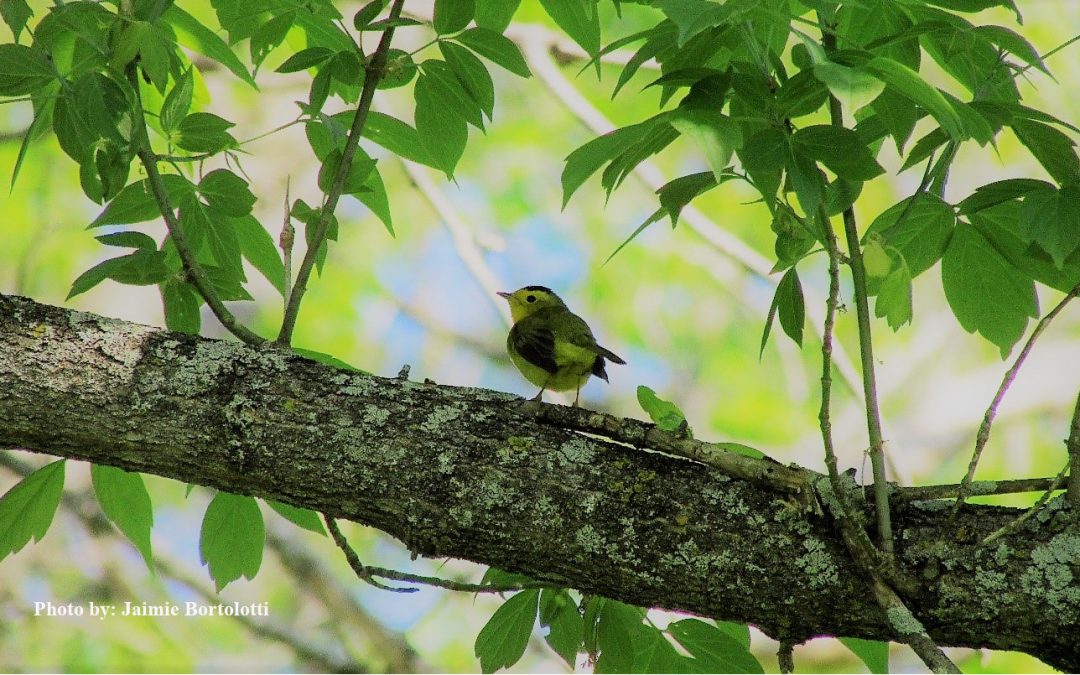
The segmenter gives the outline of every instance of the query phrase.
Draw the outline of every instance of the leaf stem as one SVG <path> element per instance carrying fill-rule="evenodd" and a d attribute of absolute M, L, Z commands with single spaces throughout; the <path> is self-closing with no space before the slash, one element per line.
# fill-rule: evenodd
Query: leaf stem
<path fill-rule="evenodd" d="M 281 328 L 276 343 L 284 345 L 290 344 L 299 312 L 300 304 L 320 250 L 325 243 L 329 224 L 344 189 L 367 117 L 371 107 L 377 84 L 383 76 L 394 31 L 393 24 L 386 28 L 367 68 L 358 104 L 330 190 L 327 194 L 307 250 L 299 268 L 296 279 L 286 305 Z M 394 0 L 388 18 L 391 22 L 400 16 L 404 0 Z"/>
<path fill-rule="evenodd" d="M 158 157 L 152 151 L 146 125 L 143 121 L 136 126 L 137 140 L 137 154 L 147 173 L 147 179 L 188 278 L 223 327 L 244 343 L 254 347 L 263 344 L 267 341 L 239 322 L 214 292 L 202 266 L 198 263 L 169 201 L 169 197 L 157 166 Z M 126 67 L 126 76 L 133 89 L 137 120 L 144 120 L 144 114 L 136 65 L 132 63 Z"/>

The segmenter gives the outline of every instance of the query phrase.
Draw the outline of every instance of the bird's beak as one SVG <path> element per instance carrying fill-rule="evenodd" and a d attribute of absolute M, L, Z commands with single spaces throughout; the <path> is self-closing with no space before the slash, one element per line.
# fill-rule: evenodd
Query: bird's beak
<path fill-rule="evenodd" d="M 495 293 L 498 295 L 503 298 L 508 299 L 510 298 L 512 294 L 508 292 L 503 292 L 502 291 Z"/>

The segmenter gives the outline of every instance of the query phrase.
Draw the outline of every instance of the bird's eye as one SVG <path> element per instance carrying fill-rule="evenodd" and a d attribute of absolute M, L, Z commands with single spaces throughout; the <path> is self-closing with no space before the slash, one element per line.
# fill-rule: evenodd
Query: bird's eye
<path fill-rule="evenodd" d="M 526 301 L 530 303 L 532 303 L 536 301 L 536 297 L 533 295 L 530 295 L 526 296 Z"/>

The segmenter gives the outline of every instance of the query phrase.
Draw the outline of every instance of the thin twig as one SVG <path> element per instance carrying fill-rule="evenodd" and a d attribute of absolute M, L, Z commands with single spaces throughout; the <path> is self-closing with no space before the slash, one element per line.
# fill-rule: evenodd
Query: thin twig
<path fill-rule="evenodd" d="M 968 496 L 979 496 L 1013 494 L 1029 492 L 1040 492 L 1046 490 L 1055 481 L 1054 477 L 1042 478 L 1018 479 L 995 481 L 977 481 L 970 484 Z M 902 487 L 893 488 L 892 498 L 908 501 L 920 501 L 946 499 L 955 499 L 960 488 L 960 484 L 935 485 Z"/>
<path fill-rule="evenodd" d="M 377 85 L 384 74 L 394 30 L 392 23 L 384 32 L 367 68 L 358 104 L 331 187 L 328 191 L 299 270 L 286 306 L 281 328 L 276 342 L 285 345 L 290 344 L 299 312 L 299 307 L 320 250 L 325 243 L 330 221 L 343 192 L 373 99 Z M 400 14 L 404 0 L 394 0 L 387 19 L 393 22 Z"/>
<path fill-rule="evenodd" d="M 246 344 L 257 347 L 267 341 L 239 322 L 214 292 L 202 267 L 198 262 L 176 217 L 157 167 L 158 157 L 153 153 L 146 128 L 140 92 L 140 85 L 136 67 L 133 62 L 126 69 L 127 78 L 134 91 L 136 117 L 143 122 L 136 125 L 137 143 L 137 154 L 147 172 L 147 179 L 188 278 L 224 328 Z"/>
<path fill-rule="evenodd" d="M 513 592 L 530 588 L 545 588 L 557 585 L 553 582 L 535 580 L 516 584 L 476 584 L 445 579 L 437 577 L 413 574 L 387 568 L 364 565 L 344 536 L 337 524 L 336 520 L 323 513 L 323 519 L 330 534 L 343 553 L 358 578 L 380 589 L 401 593 L 413 593 L 420 589 L 413 587 L 391 587 L 377 581 L 376 577 L 464 592 L 481 593 L 498 593 Z"/>
<path fill-rule="evenodd" d="M 992 425 L 1000 404 L 1037 340 L 1050 323 L 1072 299 L 1080 295 L 1080 284 L 1078 284 L 1048 313 L 1038 322 L 1013 364 L 1005 374 L 994 397 L 986 411 L 977 433 L 975 447 L 966 474 L 962 480 L 953 511 L 953 516 L 957 515 L 967 496 L 981 455 L 989 439 Z"/>
<path fill-rule="evenodd" d="M 279 237 L 279 246 L 282 252 L 284 276 L 282 292 L 284 305 L 283 312 L 287 307 L 289 298 L 291 294 L 292 274 L 293 248 L 295 241 L 295 229 L 292 223 L 290 190 L 291 180 L 287 177 L 282 228 Z"/>
<path fill-rule="evenodd" d="M 384 590 L 401 593 L 413 593 L 420 589 L 414 588 L 397 588 L 388 586 L 376 580 L 350 545 L 337 525 L 336 520 L 323 513 L 324 522 L 334 541 L 344 554 L 347 560 L 357 577 L 375 587 Z"/>
<path fill-rule="evenodd" d="M 1079 393 L 1070 426 L 1070 433 L 1066 445 L 1070 460 L 1070 465 L 1067 495 L 1066 499 L 1073 508 L 1080 509 L 1080 395 Z"/>
<path fill-rule="evenodd" d="M 1044 508 L 1054 492 L 1061 488 L 1065 484 L 1066 474 L 1071 467 L 1068 461 L 1037 502 L 1020 516 L 989 535 L 980 544 L 985 546 L 1014 531 Z"/>
<path fill-rule="evenodd" d="M 874 481 L 873 489 L 875 500 L 878 540 L 883 551 L 890 554 L 893 550 L 893 539 L 882 431 L 878 400 L 871 323 L 867 290 L 867 280 L 853 205 L 843 209 L 842 217 L 854 290 L 862 372 L 862 379 L 871 464 Z M 840 101 L 834 96 L 829 96 L 829 106 L 831 125 L 843 128 L 843 113 Z M 822 17 L 822 42 L 826 52 L 836 50 L 836 36 L 825 30 L 825 21 Z"/>

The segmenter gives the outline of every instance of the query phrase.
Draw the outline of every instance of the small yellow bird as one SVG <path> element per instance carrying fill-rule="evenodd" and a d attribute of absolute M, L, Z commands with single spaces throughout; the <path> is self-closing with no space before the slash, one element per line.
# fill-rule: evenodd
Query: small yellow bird
<path fill-rule="evenodd" d="M 626 364 L 623 359 L 597 343 L 587 323 L 569 310 L 564 302 L 550 288 L 531 284 L 512 293 L 502 292 L 497 293 L 508 301 L 514 323 L 507 338 L 507 349 L 513 363 L 528 381 L 540 387 L 540 392 L 531 400 L 540 401 L 545 390 L 560 391 L 576 390 L 574 406 L 578 406 L 580 389 L 592 374 L 608 382 L 605 366 L 605 358 L 617 364 Z"/>

